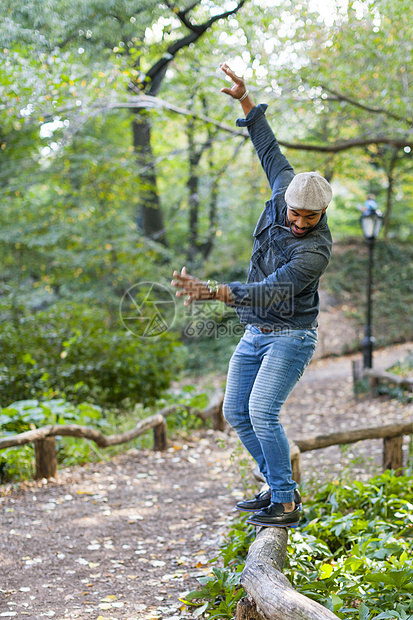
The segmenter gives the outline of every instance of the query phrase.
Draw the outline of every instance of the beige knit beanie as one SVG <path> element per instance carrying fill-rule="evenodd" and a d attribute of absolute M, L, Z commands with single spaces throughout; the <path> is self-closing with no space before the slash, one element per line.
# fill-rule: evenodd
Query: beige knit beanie
<path fill-rule="evenodd" d="M 306 210 L 317 212 L 324 210 L 328 205 L 331 200 L 333 195 L 331 186 L 326 179 L 314 171 L 297 174 L 292 180 L 285 194 L 285 199 L 287 204 L 290 208 Z"/>

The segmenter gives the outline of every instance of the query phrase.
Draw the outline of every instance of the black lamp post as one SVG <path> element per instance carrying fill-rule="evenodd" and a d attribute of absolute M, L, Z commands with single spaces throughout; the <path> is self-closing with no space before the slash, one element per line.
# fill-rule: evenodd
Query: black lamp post
<path fill-rule="evenodd" d="M 362 343 L 363 361 L 363 368 L 372 368 L 372 356 L 374 339 L 372 336 L 372 280 L 374 243 L 378 236 L 382 225 L 383 216 L 380 210 L 378 210 L 374 199 L 370 198 L 366 201 L 364 210 L 361 216 L 361 224 L 364 236 L 368 246 L 368 252 L 369 256 L 368 261 L 367 298 L 367 312 L 364 336 Z"/>

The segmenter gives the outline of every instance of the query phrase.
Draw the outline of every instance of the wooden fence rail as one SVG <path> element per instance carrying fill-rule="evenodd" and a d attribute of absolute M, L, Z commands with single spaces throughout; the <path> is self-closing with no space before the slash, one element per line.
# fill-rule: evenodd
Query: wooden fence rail
<path fill-rule="evenodd" d="M 372 390 L 382 381 L 390 382 L 409 391 L 413 391 L 413 377 L 405 377 L 384 371 L 377 370 L 373 369 L 363 369 L 363 375 L 369 379 L 370 387 Z"/>
<path fill-rule="evenodd" d="M 35 443 L 36 472 L 35 477 L 39 479 L 56 477 L 57 473 L 56 442 L 56 436 L 69 436 L 82 438 L 93 441 L 101 448 L 125 443 L 134 439 L 153 428 L 154 436 L 154 450 L 164 450 L 167 446 L 167 430 L 166 417 L 184 409 L 205 421 L 211 416 L 214 430 L 224 430 L 225 422 L 222 413 L 222 394 L 218 393 L 213 396 L 208 407 L 201 411 L 185 405 L 175 405 L 166 407 L 156 414 L 138 422 L 134 428 L 123 433 L 107 436 L 98 430 L 90 427 L 75 424 L 55 425 L 49 425 L 12 436 L 0 438 L 0 450 L 5 448 L 22 446 L 31 443 Z"/>
<path fill-rule="evenodd" d="M 248 595 L 238 603 L 236 620 L 336 620 L 337 616 L 319 604 L 295 591 L 282 572 L 285 560 L 288 535 L 286 528 L 258 528 L 256 538 L 250 547 L 241 582 Z M 55 478 L 57 471 L 56 448 L 55 436 L 81 437 L 93 441 L 101 448 L 128 442 L 153 428 L 154 435 L 154 450 L 164 450 L 167 445 L 166 417 L 182 409 L 182 404 L 166 408 L 144 420 L 140 420 L 133 429 L 123 433 L 107 436 L 95 429 L 74 424 L 60 425 L 50 425 L 13 436 L 0 438 L 0 450 L 8 447 L 25 445 L 34 441 L 36 457 L 36 478 Z M 399 424 L 394 424 L 335 432 L 327 435 L 317 435 L 293 441 L 290 447 L 293 477 L 297 483 L 301 483 L 301 453 L 334 445 L 347 444 L 369 439 L 383 439 L 383 469 L 402 469 L 402 448 L 403 436 L 413 434 L 413 421 Z M 202 411 L 196 411 L 187 406 L 183 408 L 205 420 L 212 416 L 214 430 L 225 430 L 225 423 L 222 413 L 222 394 L 216 393 L 208 408 Z M 262 479 L 261 475 L 256 469 L 254 473 L 257 479 Z"/>
<path fill-rule="evenodd" d="M 393 424 L 355 429 L 348 431 L 341 431 L 325 435 L 318 435 L 301 439 L 297 439 L 293 444 L 292 459 L 294 479 L 297 483 L 301 483 L 301 453 L 336 445 L 355 443 L 359 441 L 371 439 L 383 439 L 383 470 L 387 469 L 400 470 L 403 466 L 403 455 L 402 450 L 403 440 L 403 436 L 413 434 L 413 421 L 404 423 Z"/>
<path fill-rule="evenodd" d="M 225 430 L 225 422 L 222 412 L 222 393 L 216 393 L 206 409 L 199 411 L 185 405 L 174 405 L 163 409 L 158 413 L 138 422 L 134 428 L 123 433 L 107 436 L 98 430 L 90 427 L 75 424 L 57 425 L 49 425 L 13 436 L 0 438 L 0 450 L 10 447 L 18 447 L 34 442 L 36 455 L 36 478 L 48 478 L 56 476 L 57 470 L 55 436 L 70 436 L 84 438 L 93 441 L 101 448 L 121 444 L 132 440 L 153 428 L 155 450 L 164 450 L 167 445 L 167 436 L 166 417 L 172 415 L 183 408 L 204 420 L 212 417 L 214 430 Z M 413 421 L 337 432 L 325 435 L 320 434 L 291 442 L 290 447 L 293 477 L 297 483 L 301 483 L 301 453 L 324 448 L 335 445 L 349 444 L 368 439 L 383 439 L 383 468 L 397 470 L 403 467 L 402 443 L 403 436 L 413 434 Z"/>

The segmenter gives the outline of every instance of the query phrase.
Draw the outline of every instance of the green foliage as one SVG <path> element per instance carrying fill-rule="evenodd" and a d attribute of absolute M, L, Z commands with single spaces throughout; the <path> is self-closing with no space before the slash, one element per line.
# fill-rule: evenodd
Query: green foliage
<path fill-rule="evenodd" d="M 49 424 L 63 424 L 73 422 L 83 425 L 93 425 L 97 427 L 106 427 L 107 423 L 102 417 L 102 413 L 100 407 L 86 403 L 82 403 L 76 406 L 62 399 L 54 399 L 42 402 L 34 399 L 17 401 L 2 409 L 0 415 L 0 428 L 4 434 L 15 434 L 20 433 Z"/>
<path fill-rule="evenodd" d="M 405 377 L 411 375 L 413 372 L 413 352 L 408 352 L 404 359 L 399 361 L 388 369 L 388 371 L 394 374 Z"/>
<path fill-rule="evenodd" d="M 394 398 L 404 403 L 408 403 L 413 402 L 413 395 L 411 391 L 401 386 L 396 386 L 390 381 L 381 380 L 375 388 L 375 393 L 378 395 L 386 395 L 392 398 Z M 387 369 L 387 371 L 393 374 L 405 377 L 411 376 L 413 373 L 413 352 L 408 352 L 404 359 L 400 360 L 394 365 Z"/>
<path fill-rule="evenodd" d="M 10 448 L 0 451 L 0 483 L 12 480 L 19 480 L 31 478 L 33 477 L 35 469 L 35 462 L 34 449 L 32 445 L 26 445 L 17 450 L 14 448 Z"/>
<path fill-rule="evenodd" d="M 174 413 L 166 418 L 167 421 L 168 433 L 173 434 L 181 430 L 185 432 L 202 427 L 205 423 L 200 417 L 195 415 L 190 409 L 201 410 L 208 406 L 209 399 L 206 393 L 199 393 L 194 385 L 187 385 L 181 388 L 179 394 L 173 395 L 169 393 L 166 397 L 157 402 L 157 408 L 166 406 L 177 405 L 178 407 Z"/>
<path fill-rule="evenodd" d="M 189 32 L 172 8 L 156 1 L 48 0 L 25 4 L 1 0 L 0 91 L 0 183 L 3 204 L 0 215 L 1 300 L 8 299 L 4 317 L 14 323 L 5 339 L 9 348 L 0 383 L 0 402 L 47 394 L 78 400 L 89 398 L 102 403 L 118 403 L 133 391 L 145 403 L 164 390 L 161 374 L 169 375 L 171 366 L 161 355 L 162 346 L 170 352 L 168 338 L 144 350 L 114 328 L 119 296 L 137 280 L 168 281 L 173 268 L 180 266 L 191 242 L 200 250 L 192 263 L 196 273 L 227 281 L 245 278 L 251 247 L 251 232 L 270 190 L 249 141 L 197 118 L 159 109 L 148 112 L 151 124 L 151 169 L 156 178 L 152 194 L 159 195 L 169 248 L 142 235 L 141 192 L 147 190 L 145 172 L 133 134 L 142 112 L 131 112 L 129 96 L 148 91 L 151 81 L 147 74 L 169 47 Z M 351 3 L 346 11 L 319 15 L 310 2 L 278 2 L 276 7 L 248 3 L 238 13 L 215 23 L 196 43 L 182 49 L 165 68 L 160 96 L 174 105 L 231 125 L 240 111 L 236 103 L 218 92 L 226 82 L 217 72 L 218 63 L 225 58 L 245 77 L 256 100 L 269 101 L 269 118 L 280 140 L 321 145 L 378 134 L 411 140 L 410 95 L 405 83 L 411 67 L 409 24 L 410 5 L 407 0 Z M 395 154 L 393 146 L 372 145 L 343 153 L 320 153 L 289 149 L 287 154 L 297 171 L 317 168 L 337 182 L 337 198 L 331 206 L 331 226 L 339 238 L 358 233 L 358 207 L 368 191 L 375 191 L 380 207 L 385 208 L 390 171 L 395 176 L 393 206 L 388 219 L 389 233 L 408 238 L 411 233 L 411 154 L 402 148 Z M 413 331 L 404 309 L 411 303 L 411 263 L 397 252 L 387 258 L 379 282 L 393 282 L 400 294 L 376 291 L 376 309 L 383 313 L 376 334 L 378 345 L 408 339 Z M 84 336 L 71 329 L 61 341 L 72 343 L 68 350 L 47 345 L 45 353 L 37 351 L 47 320 L 67 302 L 106 307 L 102 322 L 111 327 L 106 335 L 78 318 Z M 185 339 L 186 362 L 189 370 L 224 369 L 238 339 L 231 317 L 216 322 L 226 335 Z M 346 267 L 333 285 L 362 323 L 365 264 L 355 252 L 351 270 Z M 187 16 L 196 24 L 226 8 L 222 0 L 193 6 Z M 188 236 L 194 195 L 199 202 L 193 242 Z M 36 312 L 40 335 L 28 335 L 29 314 Z M 353 99 L 355 103 L 330 94 L 321 83 Z M 202 254 L 209 242 L 215 247 L 205 263 Z M 379 115 L 362 108 L 365 104 L 385 109 Z M 192 176 L 198 183 L 196 192 L 187 184 Z M 193 144 L 189 140 L 188 123 L 193 123 Z M 385 62 L 386 76 L 377 68 Z M 389 167 L 397 154 L 396 169 Z M 354 81 L 355 66 L 360 77 Z"/>
<path fill-rule="evenodd" d="M 340 618 L 365 619 L 392 617 L 412 617 L 407 614 L 413 610 L 413 556 L 411 550 L 411 539 L 413 535 L 413 490 L 411 475 L 399 477 L 388 471 L 366 483 L 357 482 L 342 485 L 331 483 L 316 492 L 313 499 L 307 503 L 302 530 L 291 535 L 288 558 L 287 574 L 296 589 L 320 602 L 335 612 Z M 382 612 L 396 614 L 392 616 L 381 615 Z"/>
<path fill-rule="evenodd" d="M 252 469 L 255 465 L 255 462 L 245 449 L 241 441 L 238 441 L 230 456 L 230 461 L 232 466 L 237 472 L 240 478 L 240 481 L 244 494 L 251 493 L 256 486 L 256 482 L 251 473 Z"/>
<path fill-rule="evenodd" d="M 238 572 L 242 571 L 249 548 L 255 538 L 255 528 L 252 526 L 246 526 L 244 519 L 240 520 L 238 517 L 234 521 L 232 526 L 227 535 L 227 539 L 221 548 L 218 556 L 217 557 L 221 559 L 225 567 L 232 567 Z"/>
<path fill-rule="evenodd" d="M 103 430 L 108 428 L 109 424 L 103 416 L 100 407 L 86 403 L 82 403 L 76 406 L 62 399 L 47 400 L 42 402 L 36 399 L 17 401 L 0 410 L 0 432 L 2 436 L 14 435 L 50 424 L 58 424 L 73 423 L 90 426 Z M 31 444 L 23 447 L 14 447 L 6 449 L 0 452 L 0 481 L 21 479 L 32 477 L 34 470 L 34 448 Z M 74 438 L 66 438 L 57 437 L 57 455 L 58 463 L 66 466 L 85 462 L 89 460 L 91 450 L 96 450 L 92 443 Z"/>
<path fill-rule="evenodd" d="M 84 402 L 77 404 L 67 401 L 62 398 L 43 400 L 34 399 L 18 401 L 0 410 L 0 436 L 7 437 L 52 424 L 61 424 L 72 423 L 98 429 L 107 435 L 114 433 L 122 433 L 134 427 L 139 419 L 144 419 L 166 406 L 177 405 L 175 412 L 167 417 L 168 431 L 170 435 L 181 432 L 186 433 L 203 425 L 203 420 L 190 411 L 189 408 L 203 410 L 208 404 L 208 396 L 204 393 L 197 393 L 196 387 L 188 385 L 175 395 L 168 393 L 151 407 L 145 407 L 140 403 L 134 406 L 133 410 L 114 408 L 104 410 L 98 405 Z M 72 466 L 86 463 L 90 461 L 103 460 L 124 451 L 130 447 L 130 442 L 100 450 L 93 441 L 83 438 L 57 436 L 57 455 L 58 463 L 63 466 Z M 34 450 L 32 445 L 9 448 L 0 452 L 0 482 L 30 478 L 34 472 Z M 154 444 L 150 434 L 144 434 L 132 441 L 136 448 L 149 448 Z"/>
<path fill-rule="evenodd" d="M 413 305 L 413 251 L 410 243 L 388 243 L 377 241 L 374 252 L 373 293 L 373 329 L 378 347 L 411 340 L 413 336 L 413 317 L 405 310 Z M 333 293 L 342 305 L 347 305 L 350 316 L 361 326 L 365 324 L 365 313 L 367 277 L 367 251 L 361 240 L 346 247 L 338 246 L 333 250 L 333 257 L 323 279 L 324 286 Z"/>
<path fill-rule="evenodd" d="M 285 573 L 295 589 L 324 605 L 344 620 L 413 619 L 413 556 L 411 544 L 413 536 L 413 479 L 409 471 L 405 476 L 396 476 L 394 472 L 388 471 L 366 482 L 330 483 L 312 493 L 311 499 L 304 503 L 305 510 L 300 530 L 290 532 Z M 245 517 L 240 517 L 236 522 L 224 541 L 219 557 L 226 567 L 232 568 L 233 581 L 237 583 L 244 564 L 248 549 L 255 535 L 254 527 L 245 524 Z M 227 573 L 216 573 L 214 568 L 214 576 L 202 582 L 203 588 L 190 594 L 184 602 L 200 599 L 205 602 L 198 613 L 215 613 L 216 607 L 233 591 L 233 583 Z M 243 595 L 237 590 L 237 599 Z M 222 617 L 228 617 L 223 610 Z"/>
<path fill-rule="evenodd" d="M 226 569 L 222 569 L 215 567 L 212 570 L 212 575 L 198 579 L 203 586 L 202 589 L 188 593 L 182 601 L 187 605 L 197 607 L 191 614 L 195 617 L 202 616 L 206 611 L 209 619 L 218 618 L 225 618 L 232 620 L 239 600 L 243 595 L 243 589 L 239 586 L 240 572 L 234 573 Z M 193 602 L 199 599 L 204 601 L 198 604 Z"/>
<path fill-rule="evenodd" d="M 0 339 L 2 351 L 2 364 L 0 378 L 0 400 L 5 404 L 17 399 L 61 396 L 75 402 L 89 401 L 102 405 L 118 405 L 123 402 L 153 404 L 168 387 L 179 366 L 179 360 L 175 352 L 178 343 L 170 333 L 142 341 L 122 329 L 111 327 L 111 317 L 105 308 L 67 302 L 60 302 L 33 315 L 20 308 L 5 316 L 0 324 Z"/>

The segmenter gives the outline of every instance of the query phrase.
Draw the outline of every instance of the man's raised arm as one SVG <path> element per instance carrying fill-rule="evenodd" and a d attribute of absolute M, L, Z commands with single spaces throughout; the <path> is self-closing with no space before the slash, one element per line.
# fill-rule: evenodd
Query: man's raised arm
<path fill-rule="evenodd" d="M 234 83 L 232 88 L 222 88 L 221 91 L 239 101 L 246 118 L 237 120 L 238 126 L 247 126 L 250 136 L 273 193 L 277 192 L 277 190 L 288 185 L 294 176 L 293 168 L 281 151 L 274 134 L 265 117 L 265 111 L 268 107 L 264 104 L 255 105 L 243 79 L 238 76 L 230 69 L 225 62 L 220 65 L 224 73 L 229 76 Z"/>

